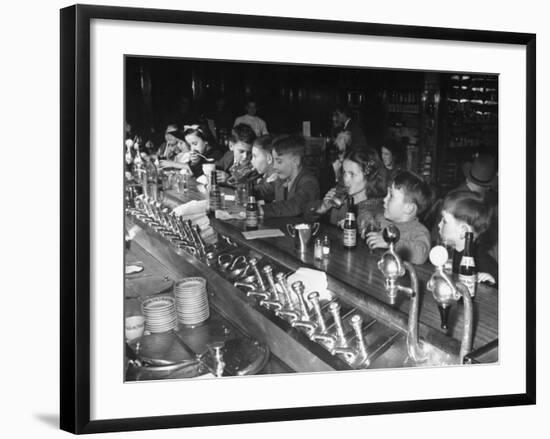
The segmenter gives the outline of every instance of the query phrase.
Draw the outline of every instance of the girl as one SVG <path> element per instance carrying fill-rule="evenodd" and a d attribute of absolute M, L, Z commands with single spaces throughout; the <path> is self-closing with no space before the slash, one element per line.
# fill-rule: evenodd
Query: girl
<path fill-rule="evenodd" d="M 161 160 L 159 166 L 161 169 L 170 167 L 180 169 L 189 169 L 195 178 L 203 174 L 202 168 L 202 164 L 208 162 L 213 163 L 222 156 L 219 151 L 209 144 L 207 132 L 197 125 L 185 126 L 183 134 L 185 142 L 189 148 L 189 151 L 178 154 L 174 160 Z"/>
<path fill-rule="evenodd" d="M 385 195 L 387 186 L 387 174 L 375 150 L 370 149 L 366 151 L 361 150 L 353 152 L 344 159 L 342 165 L 342 178 L 338 185 L 327 192 L 323 200 L 318 207 L 312 210 L 317 214 L 325 214 L 330 211 L 329 221 L 333 224 L 339 224 L 344 220 L 347 209 L 347 203 L 343 202 L 345 198 L 352 197 L 357 211 L 357 219 L 359 230 L 363 230 L 369 222 L 372 222 L 375 216 L 383 212 L 383 199 Z M 338 198 L 342 203 L 338 203 Z"/>
<path fill-rule="evenodd" d="M 389 174 L 391 181 L 395 178 L 395 176 L 403 170 L 402 163 L 402 149 L 400 144 L 393 140 L 388 140 L 381 146 L 380 151 L 381 158 L 384 165 Z"/>

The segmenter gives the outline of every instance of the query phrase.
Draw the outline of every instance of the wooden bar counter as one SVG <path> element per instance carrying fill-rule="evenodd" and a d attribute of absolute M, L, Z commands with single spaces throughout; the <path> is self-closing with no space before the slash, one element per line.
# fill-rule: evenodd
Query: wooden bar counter
<path fill-rule="evenodd" d="M 217 232 L 229 237 L 240 244 L 270 257 L 289 270 L 295 270 L 302 266 L 326 271 L 330 289 L 359 308 L 368 307 L 372 313 L 372 307 L 392 324 L 402 329 L 406 329 L 409 299 L 403 295 L 399 295 L 395 304 L 391 307 L 384 288 L 384 278 L 377 265 L 382 249 L 371 253 L 364 242 L 360 241 L 356 249 L 352 250 L 344 249 L 341 243 L 341 230 L 329 224 L 321 224 L 319 235 L 328 235 L 331 241 L 331 253 L 329 259 L 317 260 L 313 258 L 313 248 L 302 254 L 295 251 L 293 240 L 286 231 L 286 224 L 299 222 L 299 218 L 264 219 L 260 224 L 260 228 L 278 228 L 285 233 L 285 237 L 246 240 L 241 233 L 245 230 L 244 221 L 211 219 L 212 225 Z M 420 298 L 419 329 L 420 336 L 441 349 L 454 354 L 459 352 L 463 321 L 463 306 L 461 301 L 453 305 L 450 312 L 448 330 L 442 330 L 438 307 L 431 293 L 426 290 L 426 284 L 435 268 L 429 263 L 415 266 L 419 280 Z M 484 346 L 498 338 L 498 291 L 495 287 L 479 284 L 474 302 L 474 323 L 473 346 L 474 350 Z M 172 191 L 166 192 L 165 201 L 174 206 L 195 199 L 205 199 L 205 193 L 192 186 L 183 194 Z M 404 285 L 409 285 L 409 278 L 408 274 L 399 281 Z"/>
<path fill-rule="evenodd" d="M 283 237 L 246 240 L 242 233 L 245 229 L 244 220 L 221 220 L 210 217 L 211 226 L 217 233 L 219 252 L 227 251 L 226 237 L 237 245 L 231 251 L 256 257 L 263 265 L 270 264 L 278 271 L 292 272 L 303 266 L 326 272 L 328 288 L 342 308 L 342 318 L 357 314 L 362 315 L 368 346 L 375 354 L 369 367 L 399 367 L 411 365 L 407 356 L 406 339 L 410 301 L 405 295 L 398 295 L 396 303 L 391 304 L 384 288 L 384 278 L 377 266 L 382 250 L 372 253 L 361 240 L 353 251 L 345 249 L 341 243 L 341 230 L 329 224 L 321 224 L 319 235 L 327 235 L 331 241 L 331 252 L 328 258 L 314 260 L 312 247 L 300 254 L 294 247 L 294 241 L 286 231 L 286 224 L 299 222 L 300 218 L 280 218 L 261 221 L 259 228 L 275 228 L 285 232 Z M 127 228 L 135 224 L 143 228 L 134 239 L 135 243 L 170 272 L 173 279 L 189 276 L 202 276 L 208 280 L 210 303 L 214 311 L 244 333 L 265 344 L 283 367 L 278 369 L 298 372 L 343 370 L 358 367 L 338 355 L 334 355 L 270 310 L 263 307 L 255 297 L 247 297 L 245 292 L 234 286 L 224 273 L 202 260 L 176 248 L 159 233 L 140 223 L 138 218 L 127 217 Z M 452 305 L 448 331 L 441 330 L 439 310 L 430 292 L 426 290 L 426 283 L 434 270 L 430 264 L 415 266 L 419 282 L 419 298 L 420 306 L 418 330 L 421 340 L 433 346 L 439 358 L 458 358 L 463 322 L 463 306 L 461 302 Z M 473 350 L 479 349 L 498 339 L 498 291 L 480 284 L 474 303 L 474 323 Z M 206 191 L 192 182 L 187 192 L 165 191 L 162 204 L 172 208 L 189 201 L 206 199 Z M 494 348 L 481 362 L 498 361 L 498 351 Z M 409 286 L 409 274 L 398 280 L 401 285 Z M 229 202 L 226 207 L 235 212 L 243 209 Z M 456 364 L 452 361 L 433 364 Z"/>

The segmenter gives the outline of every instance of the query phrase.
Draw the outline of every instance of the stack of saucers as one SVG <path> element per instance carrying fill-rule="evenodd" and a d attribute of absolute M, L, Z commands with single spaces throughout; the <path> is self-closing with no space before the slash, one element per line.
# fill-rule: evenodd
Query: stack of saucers
<path fill-rule="evenodd" d="M 209 318 L 209 306 L 205 279 L 201 277 L 184 278 L 177 282 L 174 289 L 176 302 L 177 315 L 179 323 L 191 327 L 199 325 Z"/>
<path fill-rule="evenodd" d="M 172 297 L 160 296 L 147 299 L 142 303 L 142 312 L 145 317 L 145 329 L 152 333 L 157 333 L 166 332 L 171 330 L 177 328 L 177 319 L 175 301 Z"/>

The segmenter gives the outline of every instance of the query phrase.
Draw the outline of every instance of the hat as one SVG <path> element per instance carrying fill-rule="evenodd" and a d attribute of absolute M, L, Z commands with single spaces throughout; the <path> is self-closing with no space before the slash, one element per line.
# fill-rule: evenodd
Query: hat
<path fill-rule="evenodd" d="M 493 185 L 496 174 L 496 167 L 494 158 L 488 154 L 479 154 L 474 160 L 473 162 L 466 162 L 463 166 L 463 171 L 466 179 L 479 186 L 488 187 Z"/>

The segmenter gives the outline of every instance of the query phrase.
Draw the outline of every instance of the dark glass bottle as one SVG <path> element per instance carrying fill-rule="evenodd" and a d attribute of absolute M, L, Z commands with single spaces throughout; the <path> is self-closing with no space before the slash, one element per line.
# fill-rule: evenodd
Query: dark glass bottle
<path fill-rule="evenodd" d="M 209 201 L 209 210 L 211 213 L 215 213 L 215 211 L 221 208 L 221 193 L 219 188 L 217 184 L 216 172 L 212 170 L 210 177 Z"/>
<path fill-rule="evenodd" d="M 472 298 L 475 297 L 477 282 L 477 269 L 475 259 L 473 252 L 473 232 L 467 232 L 465 238 L 465 245 L 459 268 L 458 277 L 459 281 L 465 285 L 468 289 Z"/>
<path fill-rule="evenodd" d="M 357 244 L 357 225 L 355 213 L 354 214 L 353 209 L 349 209 L 346 215 L 343 228 L 343 244 L 344 248 L 348 249 L 352 249 L 356 248 Z"/>
<path fill-rule="evenodd" d="M 247 229 L 252 230 L 258 228 L 258 208 L 256 200 L 254 195 L 248 195 L 248 201 L 246 207 L 246 217 L 245 224 Z"/>

